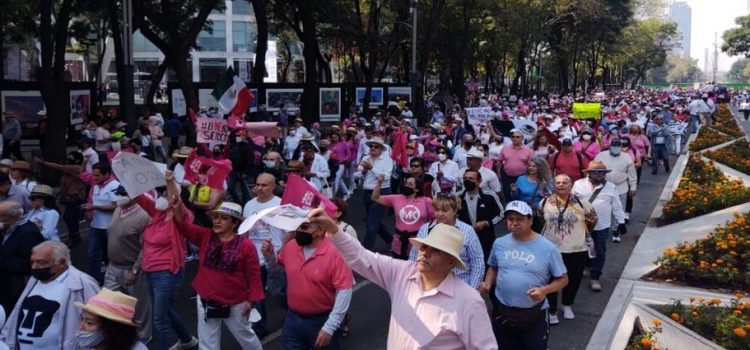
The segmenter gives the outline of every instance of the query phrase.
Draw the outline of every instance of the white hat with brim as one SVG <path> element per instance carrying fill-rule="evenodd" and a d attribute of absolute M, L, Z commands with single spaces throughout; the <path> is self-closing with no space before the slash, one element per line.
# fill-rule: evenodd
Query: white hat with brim
<path fill-rule="evenodd" d="M 242 214 L 243 208 L 238 204 L 230 202 L 224 202 L 216 209 L 209 212 L 212 214 L 218 214 L 227 215 L 235 218 L 241 221 L 245 219 Z"/>
<path fill-rule="evenodd" d="M 78 302 L 74 302 L 75 306 L 95 315 L 108 319 L 112 321 L 131 326 L 136 326 L 132 319 L 132 317 L 128 318 L 127 314 L 134 313 L 135 307 L 137 303 L 137 299 L 124 293 L 112 291 L 106 288 L 102 288 L 98 294 L 90 298 L 85 304 Z"/>
<path fill-rule="evenodd" d="M 377 137 L 374 137 L 372 138 L 365 143 L 369 146 L 373 144 L 377 144 L 381 146 L 381 147 L 385 147 L 385 143 L 384 142 L 381 138 Z"/>
<path fill-rule="evenodd" d="M 473 149 L 466 153 L 467 160 L 469 158 L 475 158 L 484 159 L 484 155 L 483 152 L 476 149 Z"/>
<path fill-rule="evenodd" d="M 464 235 L 455 227 L 444 224 L 436 224 L 425 238 L 410 238 L 410 241 L 414 248 L 418 250 L 421 245 L 426 245 L 437 250 L 439 250 L 454 257 L 456 261 L 456 267 L 463 270 L 467 270 L 466 266 L 460 257 L 460 253 L 463 247 L 464 241 Z"/>

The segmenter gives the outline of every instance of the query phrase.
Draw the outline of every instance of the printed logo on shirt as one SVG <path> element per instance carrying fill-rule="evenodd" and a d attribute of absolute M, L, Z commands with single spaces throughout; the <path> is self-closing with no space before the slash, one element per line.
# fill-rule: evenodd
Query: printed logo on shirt
<path fill-rule="evenodd" d="M 19 343 L 26 344 L 34 344 L 34 341 L 42 337 L 51 324 L 54 316 L 60 307 L 58 302 L 49 300 L 39 295 L 35 295 L 25 299 L 22 304 L 20 310 L 17 334 Z"/>
<path fill-rule="evenodd" d="M 512 250 L 508 250 L 504 252 L 504 259 L 509 260 L 514 260 L 524 262 L 528 264 L 532 263 L 536 258 L 535 255 L 530 253 L 526 251 Z"/>
<path fill-rule="evenodd" d="M 399 212 L 399 217 L 403 223 L 408 224 L 406 225 L 411 225 L 415 223 L 419 220 L 421 216 L 421 211 L 415 206 L 410 204 L 403 207 Z"/>

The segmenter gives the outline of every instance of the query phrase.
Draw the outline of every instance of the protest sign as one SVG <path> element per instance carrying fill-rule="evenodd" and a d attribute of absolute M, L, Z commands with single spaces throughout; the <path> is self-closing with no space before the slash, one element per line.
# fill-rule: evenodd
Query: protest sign
<path fill-rule="evenodd" d="M 245 123 L 250 137 L 260 136 L 267 137 L 279 137 L 279 133 L 278 128 L 276 122 L 251 122 Z"/>
<path fill-rule="evenodd" d="M 131 153 L 120 152 L 112 161 L 112 168 L 113 172 L 130 197 L 133 198 L 157 187 L 166 185 L 163 171 L 151 161 L 138 155 Z"/>
<path fill-rule="evenodd" d="M 232 168 L 230 160 L 223 160 L 217 161 L 198 156 L 194 150 L 184 163 L 184 168 L 185 172 L 184 179 L 194 184 L 198 184 L 205 185 L 218 190 L 223 190 L 225 181 Z"/>
<path fill-rule="evenodd" d="M 688 122 L 672 122 L 668 125 L 670 133 L 670 134 L 675 135 L 684 134 L 684 133 L 688 126 Z"/>
<path fill-rule="evenodd" d="M 511 130 L 515 127 L 512 121 L 505 120 L 501 120 L 493 119 L 492 121 L 492 125 L 496 133 L 500 134 L 504 136 L 510 136 L 510 130 Z"/>
<path fill-rule="evenodd" d="M 317 208 L 323 203 L 326 213 L 331 216 L 334 216 L 337 210 L 337 208 L 327 197 L 323 195 L 310 183 L 298 175 L 294 174 L 290 174 L 281 200 L 281 204 L 291 204 L 303 209 L 312 209 Z"/>
<path fill-rule="evenodd" d="M 465 108 L 469 124 L 474 125 L 487 125 L 489 121 L 493 118 L 494 113 L 491 107 L 473 107 L 471 108 Z"/>
<path fill-rule="evenodd" d="M 515 119 L 511 122 L 513 122 L 514 128 L 520 130 L 524 135 L 525 139 L 530 140 L 528 139 L 533 139 L 537 131 L 537 124 L 529 119 Z"/>
<path fill-rule="evenodd" d="M 199 117 L 196 122 L 197 142 L 199 143 L 222 144 L 227 144 L 229 134 L 230 130 L 226 120 L 217 118 L 211 118 Z"/>
<path fill-rule="evenodd" d="M 272 226 L 288 232 L 296 230 L 301 224 L 307 221 L 309 210 L 305 209 L 289 204 L 278 206 L 265 209 L 245 219 L 241 224 L 238 230 L 239 235 L 249 231 L 260 221 Z"/>
<path fill-rule="evenodd" d="M 601 116 L 601 103 L 573 103 L 573 117 L 577 119 L 599 119 Z"/>

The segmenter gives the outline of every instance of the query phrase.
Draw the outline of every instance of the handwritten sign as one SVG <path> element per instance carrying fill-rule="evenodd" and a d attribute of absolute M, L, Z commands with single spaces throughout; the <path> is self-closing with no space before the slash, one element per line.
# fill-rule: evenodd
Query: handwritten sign
<path fill-rule="evenodd" d="M 217 118 L 208 118 L 202 117 L 197 119 L 196 125 L 197 137 L 197 143 L 223 144 L 227 144 L 228 138 L 230 133 L 230 129 L 226 120 Z"/>
<path fill-rule="evenodd" d="M 494 113 L 491 107 L 473 107 L 471 108 L 466 108 L 467 117 L 471 125 L 487 125 L 490 120 L 494 117 Z"/>
<path fill-rule="evenodd" d="M 112 161 L 112 166 L 113 172 L 121 184 L 126 190 L 132 199 L 139 195 L 158 187 L 166 185 L 163 171 L 151 161 L 138 155 L 131 153 L 120 152 Z"/>
<path fill-rule="evenodd" d="M 601 103 L 573 103 L 573 117 L 577 119 L 599 119 L 601 116 Z"/>

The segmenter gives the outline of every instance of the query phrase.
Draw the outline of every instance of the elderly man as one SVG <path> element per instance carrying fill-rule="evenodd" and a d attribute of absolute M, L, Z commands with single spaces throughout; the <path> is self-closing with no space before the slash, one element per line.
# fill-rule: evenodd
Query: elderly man
<path fill-rule="evenodd" d="M 526 173 L 527 165 L 528 161 L 534 157 L 533 151 L 524 145 L 524 138 L 523 134 L 520 130 L 514 129 L 511 133 L 512 144 L 508 146 L 503 147 L 499 155 L 498 161 L 499 171 L 502 175 L 502 181 L 503 197 L 506 201 L 511 198 L 510 191 L 510 184 L 515 183 L 518 177 Z"/>
<path fill-rule="evenodd" d="M 384 180 L 381 186 L 381 195 L 386 195 L 391 194 L 391 175 L 394 165 L 392 159 L 383 153 L 385 145 L 382 139 L 378 137 L 374 137 L 366 142 L 369 149 L 369 155 L 365 156 L 359 164 L 357 172 L 354 176 L 363 177 L 363 198 L 367 215 L 366 222 L 366 234 L 363 241 L 363 245 L 368 249 L 373 249 L 375 243 L 376 235 L 380 235 L 389 247 L 392 240 L 392 235 L 387 232 L 383 226 L 383 217 L 386 211 L 385 207 L 372 201 L 371 196 L 374 189 L 377 183 L 377 178 L 383 174 Z"/>
<path fill-rule="evenodd" d="M 664 162 L 665 173 L 669 174 L 670 170 L 669 150 L 671 149 L 672 136 L 668 125 L 665 124 L 663 116 L 659 115 L 654 118 L 654 123 L 649 124 L 647 132 L 651 145 L 652 167 L 652 175 L 656 175 L 658 171 L 658 167 L 660 160 Z"/>
<path fill-rule="evenodd" d="M 457 163 L 459 168 L 463 168 L 467 167 L 467 154 L 477 149 L 473 146 L 474 142 L 474 137 L 468 133 L 464 133 L 460 140 L 460 144 L 456 144 L 454 149 L 453 160 Z"/>
<path fill-rule="evenodd" d="M 511 201 L 504 211 L 508 228 L 511 234 L 498 238 L 493 245 L 488 261 L 489 269 L 480 290 L 484 293 L 494 292 L 499 302 L 494 311 L 493 324 L 498 343 L 502 349 L 547 349 L 549 333 L 547 311 L 549 307 L 545 295 L 559 292 L 568 282 L 567 271 L 560 252 L 556 245 L 531 229 L 533 220 L 531 207 L 523 201 Z"/>
<path fill-rule="evenodd" d="M 27 192 L 20 188 L 12 184 L 12 180 L 10 179 L 9 175 L 4 173 L 0 173 L 0 202 L 13 201 L 21 204 L 23 211 L 26 212 L 30 211 L 32 209 L 30 200 Z"/>
<path fill-rule="evenodd" d="M 621 154 L 621 141 L 617 139 L 612 141 L 609 152 L 602 152 L 594 159 L 601 161 L 610 172 L 606 174 L 606 181 L 613 183 L 616 187 L 617 192 L 621 203 L 626 203 L 627 196 L 631 197 L 635 196 L 637 185 L 637 176 L 635 166 L 633 161 L 629 156 Z M 615 234 L 612 238 L 613 242 L 620 242 L 620 236 Z M 615 225 L 612 229 L 616 229 Z"/>
<path fill-rule="evenodd" d="M 20 150 L 20 145 L 22 134 L 22 130 L 21 125 L 14 113 L 7 111 L 3 113 L 4 119 L 4 126 L 2 130 L 2 139 L 3 143 L 2 154 L 2 158 L 10 158 L 11 154 L 18 160 L 24 160 Z"/>
<path fill-rule="evenodd" d="M 588 160 L 578 152 L 574 151 L 572 139 L 566 138 L 561 141 L 561 151 L 551 156 L 549 160 L 549 167 L 552 174 L 554 176 L 561 174 L 568 175 L 573 181 L 577 181 L 583 177 L 583 171 L 587 166 Z"/>
<path fill-rule="evenodd" d="M 426 349 L 433 348 L 456 349 L 497 349 L 485 303 L 477 291 L 455 276 L 451 270 L 455 267 L 466 269 L 460 257 L 464 237 L 458 229 L 444 224 L 437 224 L 425 239 L 410 238 L 411 242 L 419 251 L 417 262 L 401 261 L 365 250 L 353 237 L 341 232 L 337 224 L 320 209 L 315 209 L 310 213 L 309 222 L 318 226 L 328 234 L 348 265 L 355 271 L 387 291 L 391 298 L 391 313 L 387 344 L 389 349 Z"/>
<path fill-rule="evenodd" d="M 477 149 L 473 149 L 467 153 L 467 167 L 459 170 L 460 177 L 463 178 L 464 173 L 469 170 L 479 171 L 482 180 L 480 185 L 480 189 L 485 192 L 490 192 L 495 194 L 499 197 L 502 193 L 502 187 L 496 173 L 488 168 L 481 166 L 484 160 L 484 156 L 483 152 Z"/>
<path fill-rule="evenodd" d="M 76 335 L 80 321 L 80 309 L 75 306 L 75 302 L 84 303 L 99 292 L 99 284 L 93 279 L 70 264 L 70 251 L 64 243 L 55 241 L 45 241 L 33 248 L 31 258 L 31 275 L 21 296 L 9 316 L 0 334 L 0 342 L 4 342 L 12 349 L 55 349 L 70 350 L 79 349 Z"/>
<path fill-rule="evenodd" d="M 0 205 L 0 218 L 2 237 L 0 241 L 0 286 L 0 303 L 8 314 L 15 304 L 24 288 L 26 281 L 30 274 L 30 260 L 32 248 L 45 240 L 37 225 L 27 220 L 23 219 L 24 211 L 20 204 L 14 201 L 2 201 Z"/>

